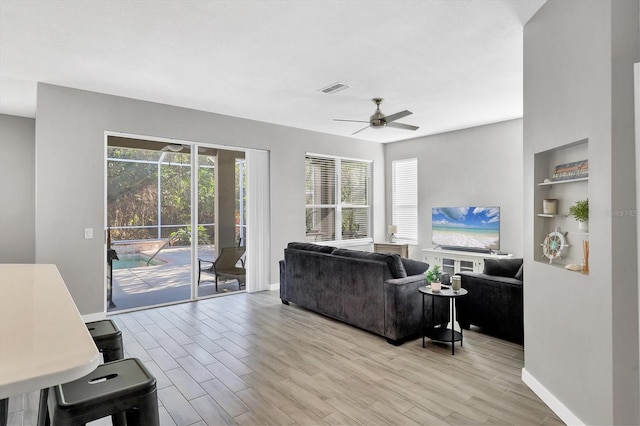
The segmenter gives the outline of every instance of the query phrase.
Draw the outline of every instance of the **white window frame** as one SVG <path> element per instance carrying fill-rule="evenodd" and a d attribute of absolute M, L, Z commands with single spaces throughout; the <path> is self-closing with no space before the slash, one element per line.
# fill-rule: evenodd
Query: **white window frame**
<path fill-rule="evenodd" d="M 335 209 L 335 240 L 316 241 L 320 244 L 348 245 L 352 245 L 368 244 L 373 242 L 372 218 L 373 170 L 373 160 L 368 160 L 351 158 L 306 152 L 305 155 L 305 172 L 306 170 L 306 163 L 309 158 L 332 160 L 335 162 L 335 185 L 334 198 L 333 203 L 321 204 L 305 204 L 305 215 L 308 208 L 320 208 Z M 366 190 L 366 205 L 355 205 L 342 202 L 342 176 L 341 169 L 343 161 L 359 162 L 367 164 L 368 168 L 368 172 Z M 360 238 L 352 238 L 344 239 L 342 229 L 342 215 L 343 209 L 361 209 L 366 210 L 367 220 L 367 236 Z"/>
<path fill-rule="evenodd" d="M 410 158 L 406 159 L 392 160 L 392 224 L 397 226 L 396 238 L 403 243 L 414 244 L 418 244 L 418 165 L 417 158 Z"/>

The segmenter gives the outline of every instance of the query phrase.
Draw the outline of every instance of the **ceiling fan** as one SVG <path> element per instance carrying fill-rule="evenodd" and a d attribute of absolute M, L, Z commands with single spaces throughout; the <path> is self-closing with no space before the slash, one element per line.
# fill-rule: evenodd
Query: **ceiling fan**
<path fill-rule="evenodd" d="M 369 123 L 367 126 L 351 134 L 354 135 L 364 130 L 369 127 L 376 129 L 378 129 L 386 126 L 415 131 L 420 127 L 394 122 L 397 120 L 413 113 L 407 110 L 386 116 L 380 111 L 380 105 L 384 98 L 373 98 L 372 100 L 376 105 L 376 110 L 369 120 L 370 121 L 357 120 L 335 119 L 333 120 L 335 121 L 354 122 Z"/>

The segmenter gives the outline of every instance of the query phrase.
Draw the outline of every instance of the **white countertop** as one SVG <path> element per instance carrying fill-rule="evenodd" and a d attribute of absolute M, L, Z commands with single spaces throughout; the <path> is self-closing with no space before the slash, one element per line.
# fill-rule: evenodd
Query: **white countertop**
<path fill-rule="evenodd" d="M 71 381 L 86 375 L 97 367 L 100 360 L 99 353 L 67 288 L 56 266 L 41 264 L 0 264 L 0 399 L 26 392 L 40 389 Z"/>

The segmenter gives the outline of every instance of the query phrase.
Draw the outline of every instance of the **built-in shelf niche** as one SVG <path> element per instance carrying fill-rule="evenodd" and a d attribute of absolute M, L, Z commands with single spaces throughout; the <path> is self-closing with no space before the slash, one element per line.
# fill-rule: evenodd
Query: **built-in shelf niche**
<path fill-rule="evenodd" d="M 546 151 L 535 154 L 534 159 L 534 261 L 549 264 L 556 267 L 563 268 L 568 264 L 576 264 L 580 265 L 583 260 L 583 241 L 588 241 L 589 233 L 578 230 L 578 223 L 575 218 L 569 215 L 569 207 L 579 200 L 587 199 L 589 194 L 589 177 L 584 177 L 559 181 L 551 181 L 557 165 L 569 163 L 588 159 L 588 138 Z M 556 230 L 564 235 L 568 247 L 563 250 L 561 258 L 555 258 L 551 264 L 543 254 L 542 244 L 546 236 L 551 232 Z M 544 199 L 557 199 L 556 214 L 543 213 L 543 203 Z"/>

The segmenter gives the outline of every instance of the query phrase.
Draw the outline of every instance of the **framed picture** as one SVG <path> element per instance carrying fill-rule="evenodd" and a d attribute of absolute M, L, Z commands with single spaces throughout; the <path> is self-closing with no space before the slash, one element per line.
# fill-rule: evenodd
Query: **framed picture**
<path fill-rule="evenodd" d="M 582 160 L 574 162 L 558 165 L 555 167 L 555 171 L 551 180 L 554 181 L 559 181 L 582 178 L 588 177 L 589 171 L 588 160 Z"/>

